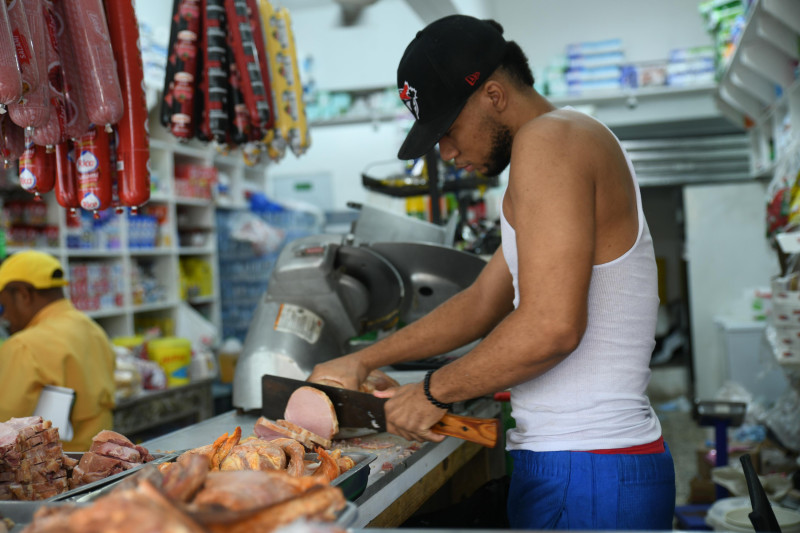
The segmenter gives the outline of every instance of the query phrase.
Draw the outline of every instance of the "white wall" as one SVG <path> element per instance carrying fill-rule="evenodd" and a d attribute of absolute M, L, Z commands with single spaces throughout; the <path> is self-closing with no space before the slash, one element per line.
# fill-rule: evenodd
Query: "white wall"
<path fill-rule="evenodd" d="M 504 26 L 506 38 L 516 40 L 527 54 L 532 65 L 538 68 L 546 65 L 553 56 L 564 53 L 564 45 L 571 43 L 620 38 L 628 60 L 637 62 L 667 58 L 669 51 L 674 48 L 712 44 L 712 37 L 703 30 L 702 19 L 697 8 L 699 2 L 695 0 L 616 0 L 608 1 L 586 0 L 502 0 L 491 3 L 495 18 Z"/>
<path fill-rule="evenodd" d="M 553 55 L 562 54 L 567 43 L 620 37 L 631 61 L 665 59 L 672 48 L 711 43 L 711 38 L 703 30 L 696 0 L 671 0 L 665 3 L 646 0 L 615 0 L 611 3 L 592 0 L 504 0 L 500 1 L 454 0 L 454 4 L 460 12 L 475 16 L 495 18 L 504 26 L 506 37 L 518 41 L 536 68 L 545 66 Z M 338 7 L 333 5 L 294 10 L 291 14 L 300 57 L 310 54 L 314 59 L 314 79 L 319 88 L 328 90 L 395 85 L 396 65 L 406 46 L 423 24 L 404 0 L 379 0 L 365 10 L 358 25 L 346 28 L 338 26 Z M 376 130 L 369 126 L 324 127 L 312 130 L 312 147 L 299 159 L 289 155 L 268 172 L 281 175 L 302 174 L 312 170 L 328 169 L 332 175 L 336 207 L 343 208 L 347 201 L 365 198 L 359 175 L 364 167 L 373 162 L 394 158 L 402 139 L 396 128 L 382 125 Z"/>
<path fill-rule="evenodd" d="M 696 398 L 711 399 L 721 386 L 725 372 L 725 356 L 714 319 L 717 315 L 734 315 L 745 288 L 770 286 L 770 276 L 778 273 L 778 262 L 775 253 L 770 250 L 765 235 L 765 185 L 757 182 L 736 184 L 684 186 L 684 202 L 686 222 L 686 254 L 688 262 L 688 279 L 690 299 L 692 344 Z"/>

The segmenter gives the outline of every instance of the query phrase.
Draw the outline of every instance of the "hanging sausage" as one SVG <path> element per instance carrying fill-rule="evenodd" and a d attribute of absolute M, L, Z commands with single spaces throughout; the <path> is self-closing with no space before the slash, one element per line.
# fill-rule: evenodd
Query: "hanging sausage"
<path fill-rule="evenodd" d="M 123 102 L 105 14 L 101 0 L 70 0 L 62 1 L 64 18 L 69 30 L 73 46 L 74 59 L 84 76 L 82 93 L 88 118 L 94 124 L 105 126 L 108 131 L 111 125 L 119 122 L 123 112 Z"/>
<path fill-rule="evenodd" d="M 116 130 L 118 142 L 116 144 L 116 174 L 119 202 L 135 210 L 150 199 L 150 191 L 148 114 L 145 96 L 143 67 L 141 55 L 138 47 L 139 31 L 132 0 L 107 0 L 106 6 L 112 46 L 117 62 L 117 67 L 125 108 L 124 112 Z"/>

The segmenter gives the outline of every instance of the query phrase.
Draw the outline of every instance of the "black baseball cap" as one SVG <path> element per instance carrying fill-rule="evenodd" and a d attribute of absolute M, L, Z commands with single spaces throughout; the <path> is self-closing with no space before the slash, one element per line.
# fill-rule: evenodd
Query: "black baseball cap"
<path fill-rule="evenodd" d="M 507 44 L 499 24 L 465 15 L 450 15 L 433 22 L 419 32 L 406 49 L 400 61 L 397 71 L 397 81 L 400 98 L 416 119 L 398 153 L 398 158 L 405 160 L 417 158 L 428 152 L 447 131 L 458 116 L 469 98 L 495 70 L 501 64 Z"/>

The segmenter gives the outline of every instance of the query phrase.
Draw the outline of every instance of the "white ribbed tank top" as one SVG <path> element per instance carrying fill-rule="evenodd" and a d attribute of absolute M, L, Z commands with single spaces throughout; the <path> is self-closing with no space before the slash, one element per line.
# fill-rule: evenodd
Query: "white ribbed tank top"
<path fill-rule="evenodd" d="M 629 155 L 625 153 L 636 192 L 638 220 L 638 237 L 632 248 L 614 261 L 593 266 L 588 296 L 588 320 L 586 330 L 578 347 L 558 365 L 542 375 L 511 389 L 512 415 L 517 425 L 507 432 L 507 448 L 537 451 L 587 450 L 621 448 L 653 442 L 661 436 L 661 426 L 645 393 L 650 377 L 649 364 L 653 348 L 658 304 L 657 270 L 651 236 L 642 209 L 640 191 Z M 518 265 L 515 232 L 501 210 L 502 250 L 512 276 L 515 292 L 514 307 L 519 305 Z"/>

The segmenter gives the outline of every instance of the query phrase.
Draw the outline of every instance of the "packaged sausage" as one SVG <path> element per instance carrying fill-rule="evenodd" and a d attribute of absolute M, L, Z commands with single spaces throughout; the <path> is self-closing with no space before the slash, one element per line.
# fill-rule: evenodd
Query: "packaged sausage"
<path fill-rule="evenodd" d="M 105 14 L 101 0 L 62 0 L 64 21 L 69 29 L 75 62 L 83 75 L 82 92 L 86 112 L 90 122 L 108 127 L 119 122 L 123 112 L 123 102 Z"/>
<path fill-rule="evenodd" d="M 15 46 L 18 64 L 21 76 L 23 97 L 28 93 L 38 88 L 40 80 L 37 59 L 33 51 L 33 44 L 24 5 L 21 0 L 6 0 L 9 23 Z"/>
<path fill-rule="evenodd" d="M 37 67 L 38 87 L 29 91 L 18 103 L 13 103 L 8 106 L 9 115 L 16 124 L 24 128 L 36 128 L 45 125 L 49 118 L 49 90 L 47 72 L 46 39 L 48 39 L 48 30 L 46 24 L 41 0 L 20 0 L 24 8 L 33 47 L 31 51 Z"/>
<path fill-rule="evenodd" d="M 242 88 L 242 79 L 237 65 L 234 56 L 233 48 L 234 44 L 229 31 L 227 52 L 229 69 L 229 80 L 228 107 L 230 130 L 230 134 L 233 144 L 241 145 L 249 141 L 251 128 L 250 115 L 246 105 Z"/>
<path fill-rule="evenodd" d="M 277 15 L 283 22 L 283 28 L 286 33 L 286 40 L 287 46 L 283 59 L 287 75 L 288 88 L 275 97 L 280 108 L 285 106 L 291 119 L 290 125 L 284 136 L 287 140 L 289 147 L 296 156 L 302 155 L 310 145 L 310 138 L 303 97 L 303 88 L 301 83 L 296 49 L 289 11 L 284 7 L 278 10 Z"/>
<path fill-rule="evenodd" d="M 75 143 L 78 196 L 81 208 L 94 212 L 96 216 L 98 211 L 104 210 L 111 205 L 112 195 L 112 183 L 110 161 L 110 144 L 109 135 L 104 126 L 92 125 L 87 133 L 79 138 Z"/>
<path fill-rule="evenodd" d="M 266 103 L 266 111 L 267 119 L 260 126 L 262 132 L 266 132 L 273 128 L 275 119 L 274 114 L 273 92 L 271 86 L 265 41 L 261 20 L 259 13 L 257 0 L 246 0 L 249 14 L 249 20 L 254 43 L 256 47 L 258 63 L 260 67 L 260 73 L 264 88 L 264 92 Z"/>
<path fill-rule="evenodd" d="M 172 114 L 172 107 L 173 103 L 172 96 L 172 87 L 174 82 L 175 64 L 176 57 L 173 52 L 179 29 L 179 24 L 178 9 L 182 0 L 173 0 L 173 5 L 171 23 L 170 36 L 168 44 L 168 58 L 165 71 L 164 87 L 162 93 L 162 101 L 159 113 L 160 122 L 165 127 L 169 127 Z"/>
<path fill-rule="evenodd" d="M 6 114 L 0 117 L 0 154 L 3 159 L 5 167 L 8 168 L 14 162 L 18 161 L 23 152 L 25 147 L 24 130 L 10 120 Z"/>
<path fill-rule="evenodd" d="M 65 2 L 61 0 L 55 4 L 54 8 L 55 19 L 56 49 L 61 60 L 61 68 L 63 79 L 63 88 L 62 92 L 65 111 L 64 135 L 72 139 L 79 137 L 87 132 L 90 124 L 89 118 L 86 111 L 86 103 L 83 94 L 81 73 L 74 52 L 75 46 L 74 39 L 69 27 L 66 23 Z"/>
<path fill-rule="evenodd" d="M 201 52 L 202 56 L 201 81 L 199 87 L 202 102 L 200 118 L 197 130 L 199 138 L 208 141 L 212 140 L 220 144 L 227 143 L 228 118 L 228 82 L 229 76 L 226 15 L 223 0 L 205 0 L 205 7 L 203 15 Z"/>
<path fill-rule="evenodd" d="M 250 140 L 260 139 L 263 135 L 262 128 L 271 122 L 269 100 L 264 83 L 258 56 L 258 49 L 254 40 L 254 35 L 250 21 L 250 17 L 258 16 L 256 12 L 251 13 L 246 0 L 224 0 L 228 24 L 228 30 L 231 37 L 232 48 L 236 66 L 241 77 L 241 88 L 250 118 L 251 133 Z"/>
<path fill-rule="evenodd" d="M 162 107 L 162 120 L 167 119 L 166 127 L 179 139 L 186 140 L 193 136 L 193 127 L 195 80 L 197 73 L 198 47 L 200 28 L 201 0 L 180 0 L 172 24 L 173 37 L 168 52 L 167 77 L 165 81 L 165 103 L 168 107 L 168 114 Z"/>
<path fill-rule="evenodd" d="M 67 138 L 65 133 L 66 115 L 66 107 L 64 95 L 64 78 L 58 49 L 57 36 L 59 23 L 52 4 L 51 0 L 43 0 L 43 11 L 47 28 L 47 38 L 45 39 L 46 55 L 48 67 L 49 109 L 49 118 L 46 124 L 34 130 L 32 138 L 35 144 L 51 147 L 61 142 Z"/>
<path fill-rule="evenodd" d="M 272 129 L 266 131 L 262 141 L 267 147 L 267 154 L 274 162 L 283 158 L 286 150 L 288 129 L 291 119 L 286 109 L 279 104 L 279 96 L 289 88 L 283 61 L 284 51 L 288 46 L 286 32 L 281 29 L 283 22 L 278 16 L 270 2 L 266 0 L 258 0 L 259 12 L 269 71 L 269 76 L 273 98 L 274 124 Z"/>
<path fill-rule="evenodd" d="M 114 162 L 110 165 L 117 185 L 117 196 L 121 204 L 135 209 L 147 202 L 150 196 L 149 141 L 148 114 L 144 89 L 144 78 L 141 54 L 138 47 L 139 31 L 134 6 L 132 0 L 107 0 L 106 5 L 108 21 L 111 32 L 111 42 L 117 62 L 118 76 L 120 80 L 125 110 L 112 138 L 114 147 Z"/>
<path fill-rule="evenodd" d="M 23 96 L 22 78 L 18 63 L 16 52 L 16 48 L 11 31 L 6 4 L 6 2 L 0 2 L 0 113 L 5 113 L 5 105 L 17 102 Z"/>
<path fill-rule="evenodd" d="M 27 191 L 32 193 L 38 198 L 40 194 L 44 194 L 52 190 L 55 184 L 55 152 L 48 152 L 45 147 L 34 144 L 31 139 L 26 139 L 25 148 L 19 160 L 19 178 L 21 187 Z"/>
<path fill-rule="evenodd" d="M 76 174 L 76 163 L 75 150 L 72 141 L 67 141 L 57 144 L 55 148 L 56 177 L 55 184 L 55 193 L 57 201 L 63 208 L 68 209 L 73 213 L 80 207 Z"/>

